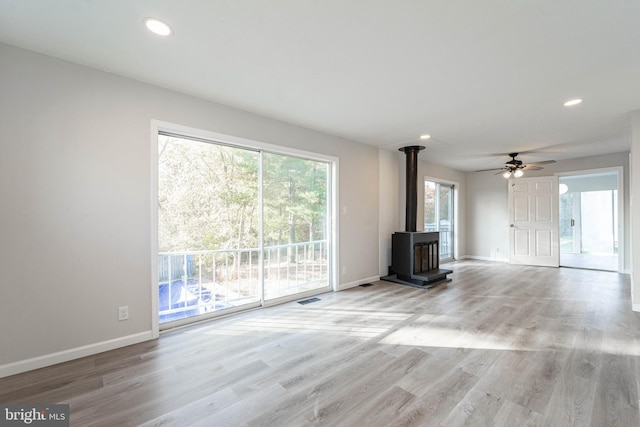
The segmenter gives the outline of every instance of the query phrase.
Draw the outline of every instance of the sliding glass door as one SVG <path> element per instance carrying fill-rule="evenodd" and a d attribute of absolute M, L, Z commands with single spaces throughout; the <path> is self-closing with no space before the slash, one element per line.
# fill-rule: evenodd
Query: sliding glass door
<path fill-rule="evenodd" d="M 330 290 L 330 217 L 329 213 L 330 163 L 326 162 L 226 145 L 211 141 L 188 138 L 167 134 L 159 134 L 158 139 L 158 264 L 159 323 L 165 323 L 200 315 L 214 315 L 223 310 L 258 306 L 268 301 L 304 294 L 316 290 Z"/>
<path fill-rule="evenodd" d="M 617 271 L 619 264 L 619 223 L 618 176 L 616 172 L 585 174 L 560 177 L 560 266 L 568 267 Z"/>
<path fill-rule="evenodd" d="M 269 300 L 311 290 L 329 287 L 328 260 L 328 203 L 329 163 L 270 153 L 263 153 L 263 198 L 264 206 L 263 241 L 265 261 L 264 266 L 264 299 Z"/>
<path fill-rule="evenodd" d="M 200 141 L 164 135 L 158 135 L 158 252 L 159 319 L 161 323 L 260 301 L 259 276 L 259 152 Z"/>
<path fill-rule="evenodd" d="M 440 260 L 448 260 L 454 258 L 454 236 L 453 232 L 454 228 L 454 185 L 425 180 L 424 189 L 424 231 L 436 231 L 440 232 Z"/>

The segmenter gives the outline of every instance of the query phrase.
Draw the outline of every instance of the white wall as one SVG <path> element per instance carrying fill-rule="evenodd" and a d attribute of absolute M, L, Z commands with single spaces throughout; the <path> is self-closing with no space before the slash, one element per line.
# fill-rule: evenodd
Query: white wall
<path fill-rule="evenodd" d="M 151 338 L 151 248 L 151 197 L 150 156 L 152 119 L 339 157 L 339 242 L 340 266 L 348 267 L 344 275 L 340 269 L 341 288 L 368 281 L 379 276 L 378 233 L 378 149 L 103 72 L 0 44 L 0 197 L 0 292 L 0 376 Z M 117 321 L 117 306 L 129 305 L 130 320 L 122 322 Z"/>
<path fill-rule="evenodd" d="M 508 193 L 507 180 L 491 172 L 484 172 L 480 173 L 468 172 L 467 179 L 466 205 L 468 210 L 467 214 L 466 255 L 475 258 L 498 261 L 507 261 L 509 252 L 508 219 Z"/>
<path fill-rule="evenodd" d="M 472 257 L 508 261 L 509 252 L 508 217 L 508 191 L 507 180 L 491 172 L 468 172 L 467 177 L 467 206 L 469 210 L 467 217 L 467 254 Z M 560 161 L 554 164 L 545 165 L 544 169 L 540 171 L 527 171 L 525 176 L 544 176 L 559 173 L 623 166 L 624 197 L 625 203 L 624 213 L 625 219 L 624 225 L 625 235 L 624 265 L 625 270 L 630 269 L 630 230 L 629 153 L 625 152 Z"/>
<path fill-rule="evenodd" d="M 388 275 L 388 268 L 391 262 L 391 237 L 393 233 L 404 228 L 404 216 L 400 217 L 399 213 L 400 199 L 400 181 L 401 173 L 398 153 L 380 149 L 379 152 L 379 188 L 380 192 L 379 203 L 379 275 L 384 276 Z M 402 198 L 404 201 L 404 192 Z"/>

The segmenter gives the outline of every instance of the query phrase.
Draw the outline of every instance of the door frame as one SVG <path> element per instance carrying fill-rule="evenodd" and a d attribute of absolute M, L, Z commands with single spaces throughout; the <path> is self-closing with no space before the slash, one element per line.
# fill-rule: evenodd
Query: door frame
<path fill-rule="evenodd" d="M 610 167 L 567 172 L 560 172 L 553 174 L 559 178 L 563 176 L 571 176 L 590 175 L 611 172 L 616 172 L 617 176 L 618 194 L 618 239 L 618 273 L 625 273 L 624 267 L 625 251 L 625 229 L 624 225 L 625 219 L 624 208 L 625 204 L 624 189 L 624 166 L 614 166 Z"/>

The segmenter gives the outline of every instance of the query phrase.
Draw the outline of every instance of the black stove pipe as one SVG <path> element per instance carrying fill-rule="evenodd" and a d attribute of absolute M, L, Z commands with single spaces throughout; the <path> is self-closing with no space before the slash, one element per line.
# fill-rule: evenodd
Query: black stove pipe
<path fill-rule="evenodd" d="M 418 201 L 417 194 L 418 168 L 418 152 L 426 148 L 423 146 L 409 146 L 398 149 L 402 151 L 406 154 L 406 208 L 405 231 L 410 232 L 417 232 L 417 205 Z"/>

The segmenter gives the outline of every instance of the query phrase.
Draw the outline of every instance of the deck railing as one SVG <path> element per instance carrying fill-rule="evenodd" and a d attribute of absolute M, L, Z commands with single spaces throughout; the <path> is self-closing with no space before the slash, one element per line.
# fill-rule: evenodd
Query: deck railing
<path fill-rule="evenodd" d="M 264 284 L 264 299 L 272 299 L 330 285 L 328 279 L 327 240 L 319 240 L 292 244 L 264 246 L 262 275 L 260 269 L 260 249 L 256 248 L 173 252 L 163 252 L 158 254 L 159 299 L 159 314 L 161 323 L 208 312 L 260 301 L 260 277 Z"/>
<path fill-rule="evenodd" d="M 452 232 L 450 227 L 442 227 L 438 230 L 436 224 L 426 224 L 424 228 L 424 232 L 432 232 L 439 231 L 440 233 L 439 242 L 440 240 L 440 258 L 443 259 L 452 258 L 453 256 L 452 247 L 450 243 L 452 236 Z"/>

